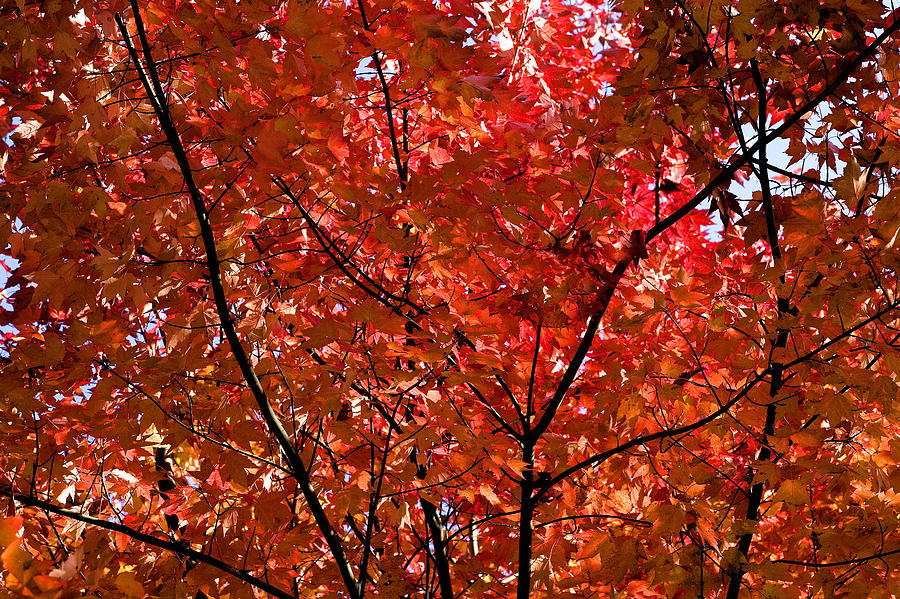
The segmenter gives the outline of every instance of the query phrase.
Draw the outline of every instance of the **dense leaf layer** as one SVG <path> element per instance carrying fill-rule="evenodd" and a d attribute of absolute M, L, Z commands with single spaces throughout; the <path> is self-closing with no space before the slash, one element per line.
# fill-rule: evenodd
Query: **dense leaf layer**
<path fill-rule="evenodd" d="M 897 498 L 898 291 L 900 213 L 893 168 L 899 166 L 897 17 L 881 2 L 696 2 L 444 1 L 272 2 L 23 0 L 0 8 L 1 244 L 9 271 L 1 320 L 0 490 L 9 508 L 0 528 L 5 587 L 13 596 L 282 597 L 727 597 L 892 596 L 900 591 Z"/>

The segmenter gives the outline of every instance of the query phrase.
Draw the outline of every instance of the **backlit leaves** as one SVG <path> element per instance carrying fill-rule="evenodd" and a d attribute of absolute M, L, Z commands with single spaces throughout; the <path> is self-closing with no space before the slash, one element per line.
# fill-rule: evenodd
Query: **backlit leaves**
<path fill-rule="evenodd" d="M 774 2 L 355 2 L 60 2 L 1 7 L 0 92 L 0 239 L 7 278 L 1 304 L 0 491 L 9 509 L 0 531 L 5 588 L 20 596 L 284 596 L 690 596 L 875 596 L 896 593 L 897 379 L 897 245 L 896 22 L 884 4 L 867 1 L 805 6 Z"/>

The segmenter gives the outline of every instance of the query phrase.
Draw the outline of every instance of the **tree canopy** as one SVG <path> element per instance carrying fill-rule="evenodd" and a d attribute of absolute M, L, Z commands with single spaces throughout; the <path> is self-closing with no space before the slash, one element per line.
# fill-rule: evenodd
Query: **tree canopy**
<path fill-rule="evenodd" d="M 5 597 L 341 598 L 886 597 L 900 595 L 899 415 L 893 408 L 900 379 L 900 191 L 894 179 L 900 164 L 900 13 L 881 1 L 565 0 L 11 0 L 0 6 L 0 248 L 7 275 L 0 314 L 0 546 Z"/>

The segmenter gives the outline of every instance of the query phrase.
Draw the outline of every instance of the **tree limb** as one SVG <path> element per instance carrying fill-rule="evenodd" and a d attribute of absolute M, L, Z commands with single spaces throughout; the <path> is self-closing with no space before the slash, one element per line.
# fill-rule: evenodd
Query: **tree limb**
<path fill-rule="evenodd" d="M 176 542 L 151 535 L 113 521 L 93 517 L 26 494 L 20 493 L 7 486 L 0 486 L 0 494 L 27 506 L 37 508 L 64 517 L 104 529 L 120 533 L 140 542 L 173 552 L 177 555 L 204 563 L 257 588 L 281 599 L 295 599 L 293 594 L 274 586 L 258 577 L 252 575 L 246 570 L 237 568 L 216 558 L 194 549 L 185 542 Z"/>
<path fill-rule="evenodd" d="M 148 75 L 144 73 L 137 51 L 134 47 L 122 17 L 117 13 L 115 18 L 131 58 L 139 72 L 141 80 L 153 106 L 169 144 L 174 154 L 193 205 L 200 227 L 213 298 L 223 331 L 233 355 L 265 421 L 269 431 L 275 438 L 289 464 L 319 529 L 328 545 L 351 599 L 358 599 L 359 585 L 352 572 L 341 542 L 329 520 L 319 499 L 312 487 L 310 475 L 282 424 L 274 412 L 265 391 L 235 330 L 223 285 L 220 261 L 217 254 L 214 234 L 204 200 L 194 180 L 189 161 L 178 132 L 172 121 L 163 90 L 158 78 L 137 1 L 130 1 Z"/>

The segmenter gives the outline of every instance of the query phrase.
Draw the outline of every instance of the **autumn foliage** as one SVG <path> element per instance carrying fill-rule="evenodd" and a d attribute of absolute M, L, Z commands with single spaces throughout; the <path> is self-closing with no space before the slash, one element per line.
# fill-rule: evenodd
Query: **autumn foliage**
<path fill-rule="evenodd" d="M 900 595 L 900 417 L 894 407 L 900 380 L 900 196 L 893 169 L 900 166 L 900 14 L 876 0 L 806 2 L 746 0 L 356 0 L 8 0 L 0 6 L 0 251 L 8 273 L 0 314 L 0 544 L 4 597 L 539 598 L 887 597 Z"/>

